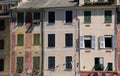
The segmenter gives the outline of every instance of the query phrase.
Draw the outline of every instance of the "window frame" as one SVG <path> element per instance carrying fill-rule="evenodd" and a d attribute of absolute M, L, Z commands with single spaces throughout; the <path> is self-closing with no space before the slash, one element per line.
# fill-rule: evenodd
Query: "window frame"
<path fill-rule="evenodd" d="M 48 70 L 55 70 L 55 56 L 49 56 L 48 59 Z"/>
<path fill-rule="evenodd" d="M 53 48 L 51 47 L 55 47 L 55 34 L 48 34 L 48 47 Z"/>
<path fill-rule="evenodd" d="M 68 10 L 66 11 L 65 12 L 65 23 L 72 23 L 73 21 L 73 11 L 72 10 Z M 71 14 L 71 16 L 67 16 L 70 14 Z M 67 12 L 71 12 L 72 13 L 67 13 Z M 70 17 L 70 18 L 69 19 L 69 17 Z"/>
<path fill-rule="evenodd" d="M 33 45 L 35 46 L 40 45 L 40 34 L 38 33 L 34 34 L 33 35 Z"/>
<path fill-rule="evenodd" d="M 0 26 L 2 25 L 2 28 L 1 26 L 0 31 L 4 31 L 6 26 L 5 25 L 5 20 L 0 20 L 0 23 L 3 22 Z"/>
<path fill-rule="evenodd" d="M 39 70 L 40 68 L 40 57 L 38 56 L 34 56 L 33 59 L 33 69 L 35 70 Z M 37 59 L 36 60 L 36 58 L 37 58 Z"/>
<path fill-rule="evenodd" d="M 24 34 L 17 34 L 17 46 L 24 46 Z M 21 40 L 20 38 L 21 35 Z"/>
<path fill-rule="evenodd" d="M 50 11 L 48 12 L 48 24 L 55 24 L 55 11 Z M 51 21 L 52 19 L 53 21 Z M 50 13 L 52 13 L 50 14 Z M 53 14 L 51 15 L 51 14 Z M 53 16 L 52 16 L 53 15 Z"/>
<path fill-rule="evenodd" d="M 18 72 L 22 72 L 24 68 L 24 57 L 17 57 L 16 66 L 16 70 L 18 70 Z M 22 60 L 19 60 L 20 59 Z M 19 62 L 18 63 L 18 61 L 19 61 Z M 21 67 L 20 68 L 20 66 L 21 66 Z"/>
<path fill-rule="evenodd" d="M 112 10 L 105 10 L 104 13 L 104 22 L 107 23 L 112 23 Z"/>
<path fill-rule="evenodd" d="M 92 12 L 90 11 L 84 11 L 84 23 L 91 23 L 92 19 L 91 21 Z"/>
<path fill-rule="evenodd" d="M 17 20 L 16 18 L 17 26 L 21 26 L 25 24 L 25 13 L 23 12 L 18 12 L 17 14 L 16 13 L 17 17 L 16 16 Z M 19 18 L 18 15 L 18 13 L 21 14 L 23 14 L 23 19 L 21 19 L 21 15 Z M 20 21 L 19 22 L 19 20 L 20 20 Z"/>
<path fill-rule="evenodd" d="M 65 47 L 73 47 L 73 33 L 66 33 L 65 36 Z M 69 37 L 67 37 L 68 34 Z M 68 39 L 67 40 L 67 38 L 68 38 Z"/>
<path fill-rule="evenodd" d="M 66 66 L 65 67 L 66 70 L 72 70 L 72 56 L 66 56 L 65 59 Z"/>
<path fill-rule="evenodd" d="M 0 43 L 2 41 L 1 45 L 0 46 L 0 50 L 4 50 L 5 48 L 5 40 L 4 39 L 0 39 Z"/>

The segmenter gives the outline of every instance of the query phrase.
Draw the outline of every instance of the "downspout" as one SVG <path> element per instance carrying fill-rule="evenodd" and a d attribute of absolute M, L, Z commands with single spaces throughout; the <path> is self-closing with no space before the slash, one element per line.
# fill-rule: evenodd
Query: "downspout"
<path fill-rule="evenodd" d="M 118 9 L 120 8 L 116 7 L 115 14 L 115 29 L 114 27 L 115 32 L 114 33 L 116 37 L 115 39 L 116 41 L 115 45 L 116 44 L 114 51 L 115 49 L 115 70 L 118 74 L 118 55 L 117 42 L 117 35 L 118 37 L 117 32 L 117 19 Z"/>
<path fill-rule="evenodd" d="M 41 76 L 44 76 L 44 11 L 45 10 L 41 9 L 41 37 L 42 35 L 41 39 L 42 37 L 41 41 L 42 51 L 42 61 L 41 59 L 42 63 L 41 66 L 42 64 L 41 69 Z"/>

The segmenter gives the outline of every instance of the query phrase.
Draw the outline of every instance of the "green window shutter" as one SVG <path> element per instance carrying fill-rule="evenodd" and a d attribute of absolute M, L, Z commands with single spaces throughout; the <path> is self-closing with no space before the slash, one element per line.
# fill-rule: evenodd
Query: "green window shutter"
<path fill-rule="evenodd" d="M 109 11 L 105 11 L 105 23 L 111 23 L 112 21 L 112 11 L 110 9 Z"/>
<path fill-rule="evenodd" d="M 40 34 L 34 34 L 34 40 L 33 44 L 36 45 L 40 45 Z"/>
<path fill-rule="evenodd" d="M 40 69 L 40 57 L 33 57 L 33 69 L 36 69 L 34 70 L 39 69 Z"/>
<path fill-rule="evenodd" d="M 17 69 L 21 69 L 22 71 L 23 67 L 23 57 L 17 57 Z"/>
<path fill-rule="evenodd" d="M 91 23 L 91 11 L 85 11 L 84 14 L 84 23 Z"/>
<path fill-rule="evenodd" d="M 89 0 L 84 0 L 84 3 L 89 3 L 91 1 Z"/>
<path fill-rule="evenodd" d="M 17 45 L 19 46 L 23 46 L 24 38 L 23 40 L 24 36 L 23 34 L 18 34 L 17 39 Z"/>

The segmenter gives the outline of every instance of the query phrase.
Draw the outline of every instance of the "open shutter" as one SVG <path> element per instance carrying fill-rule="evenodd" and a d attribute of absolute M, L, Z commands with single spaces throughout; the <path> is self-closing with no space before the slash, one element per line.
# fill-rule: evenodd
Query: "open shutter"
<path fill-rule="evenodd" d="M 84 40 L 84 36 L 80 36 L 80 48 L 85 48 Z"/>
<path fill-rule="evenodd" d="M 113 35 L 112 38 L 112 48 L 116 48 L 117 47 L 116 36 L 117 35 Z"/>
<path fill-rule="evenodd" d="M 103 58 L 99 58 L 99 63 L 102 64 L 103 64 Z"/>
<path fill-rule="evenodd" d="M 95 48 L 95 36 L 92 36 L 92 44 L 91 42 L 92 48 Z"/>
<path fill-rule="evenodd" d="M 105 48 L 105 40 L 104 36 L 100 36 L 100 48 Z"/>

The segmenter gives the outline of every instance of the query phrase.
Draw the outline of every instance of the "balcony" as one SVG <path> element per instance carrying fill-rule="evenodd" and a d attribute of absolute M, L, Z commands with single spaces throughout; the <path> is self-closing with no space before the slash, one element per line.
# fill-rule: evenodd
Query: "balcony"
<path fill-rule="evenodd" d="M 0 9 L 0 16 L 10 15 L 9 14 L 9 10 L 7 9 Z"/>
<path fill-rule="evenodd" d="M 114 4 L 114 0 L 110 0 L 108 1 L 103 1 L 99 2 L 101 1 L 95 2 L 87 2 L 83 5 L 86 6 L 91 6 L 95 5 L 93 6 L 100 5 L 110 5 Z"/>
<path fill-rule="evenodd" d="M 95 71 L 103 71 L 104 69 L 104 65 L 102 64 L 96 64 L 94 67 Z"/>

